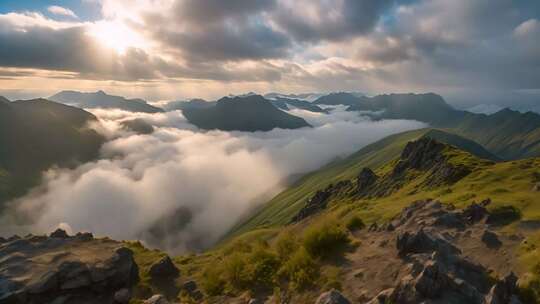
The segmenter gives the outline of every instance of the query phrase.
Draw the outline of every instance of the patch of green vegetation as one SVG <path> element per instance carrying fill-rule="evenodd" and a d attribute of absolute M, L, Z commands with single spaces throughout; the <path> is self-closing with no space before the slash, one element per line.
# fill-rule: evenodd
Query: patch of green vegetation
<path fill-rule="evenodd" d="M 135 288 L 135 298 L 147 298 L 158 291 L 152 286 L 151 279 L 149 273 L 150 268 L 154 263 L 158 261 L 167 255 L 161 251 L 157 250 L 153 250 L 146 248 L 143 244 L 138 241 L 128 241 L 124 242 L 125 246 L 133 251 L 133 256 L 135 261 L 138 266 L 139 270 L 139 281 Z"/>
<path fill-rule="evenodd" d="M 355 231 L 362 229 L 366 226 L 365 225 L 361 218 L 359 216 L 355 215 L 354 215 L 348 219 L 345 226 L 346 226 L 347 229 L 352 232 Z"/>
<path fill-rule="evenodd" d="M 304 232 L 303 245 L 309 254 L 315 257 L 327 258 L 343 250 L 348 245 L 350 241 L 346 232 L 334 222 L 325 222 L 310 227 Z"/>
<path fill-rule="evenodd" d="M 304 247 L 300 247 L 284 264 L 280 271 L 280 275 L 288 280 L 293 290 L 302 290 L 315 285 L 319 277 L 319 271 L 320 265 L 307 251 Z"/>

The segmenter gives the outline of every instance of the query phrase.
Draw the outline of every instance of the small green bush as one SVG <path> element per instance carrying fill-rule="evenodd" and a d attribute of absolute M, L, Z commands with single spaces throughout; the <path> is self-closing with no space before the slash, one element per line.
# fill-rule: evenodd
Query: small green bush
<path fill-rule="evenodd" d="M 305 232 L 304 237 L 303 244 L 308 253 L 314 257 L 320 257 L 325 258 L 343 250 L 350 241 L 346 232 L 334 223 L 330 222 L 331 223 L 325 223 L 321 225 L 310 228 Z"/>
<path fill-rule="evenodd" d="M 290 283 L 292 288 L 296 290 L 301 290 L 314 285 L 319 277 L 319 265 L 305 249 L 302 247 L 298 249 L 282 267 L 279 272 L 279 275 L 286 278 Z"/>
<path fill-rule="evenodd" d="M 248 256 L 247 260 L 248 262 L 245 276 L 249 281 L 249 287 L 252 289 L 266 289 L 271 288 L 274 284 L 275 278 L 280 266 L 280 261 L 277 255 L 266 249 L 261 248 L 256 250 Z"/>
<path fill-rule="evenodd" d="M 274 246 L 277 253 L 279 257 L 282 261 L 286 261 L 299 247 L 299 243 L 297 239 L 293 233 L 289 231 L 285 231 L 278 236 L 275 242 Z"/>
<path fill-rule="evenodd" d="M 249 279 L 246 272 L 247 265 L 247 261 L 245 257 L 246 254 L 236 252 L 230 255 L 226 258 L 222 265 L 223 269 L 223 276 L 229 285 L 234 289 L 241 290 L 245 289 L 249 284 Z"/>
<path fill-rule="evenodd" d="M 365 226 L 361 218 L 356 215 L 347 220 L 346 227 L 349 231 L 356 231 L 364 228 Z"/>
<path fill-rule="evenodd" d="M 213 296 L 221 295 L 224 290 L 225 283 L 222 278 L 222 273 L 220 268 L 210 265 L 203 271 L 202 283 L 202 287 L 206 294 Z"/>
<path fill-rule="evenodd" d="M 497 207 L 491 210 L 489 215 L 487 219 L 487 223 L 491 225 L 502 226 L 507 225 L 522 218 L 520 210 L 514 206 L 506 205 L 504 206 Z"/>

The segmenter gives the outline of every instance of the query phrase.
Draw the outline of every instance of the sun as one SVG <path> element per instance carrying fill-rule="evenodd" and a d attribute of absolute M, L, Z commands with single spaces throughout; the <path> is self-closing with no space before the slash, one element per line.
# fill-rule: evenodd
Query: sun
<path fill-rule="evenodd" d="M 106 47 L 112 49 L 121 55 L 125 54 L 128 48 L 132 47 L 144 49 L 147 45 L 144 39 L 135 31 L 123 23 L 118 21 L 101 21 L 93 25 L 90 31 L 90 35 L 94 37 L 97 41 Z"/>

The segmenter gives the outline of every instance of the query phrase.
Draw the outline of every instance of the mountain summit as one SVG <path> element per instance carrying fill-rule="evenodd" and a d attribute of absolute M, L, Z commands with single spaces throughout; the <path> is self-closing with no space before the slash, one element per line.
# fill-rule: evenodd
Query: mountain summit
<path fill-rule="evenodd" d="M 294 129 L 311 126 L 303 119 L 286 113 L 278 109 L 267 100 L 259 95 L 251 95 L 242 97 L 225 97 L 221 99 L 213 106 L 205 108 L 200 108 L 184 109 L 183 113 L 189 122 L 202 129 L 216 129 L 228 131 L 236 130 L 239 131 L 268 131 L 275 128 L 290 129 Z"/>
<path fill-rule="evenodd" d="M 73 91 L 62 91 L 50 97 L 49 99 L 55 101 L 83 108 L 96 108 L 117 109 L 132 112 L 137 112 L 154 113 L 163 112 L 163 110 L 153 106 L 141 99 L 129 99 L 119 96 L 108 95 L 103 91 L 101 90 L 93 93 L 88 93 Z"/>

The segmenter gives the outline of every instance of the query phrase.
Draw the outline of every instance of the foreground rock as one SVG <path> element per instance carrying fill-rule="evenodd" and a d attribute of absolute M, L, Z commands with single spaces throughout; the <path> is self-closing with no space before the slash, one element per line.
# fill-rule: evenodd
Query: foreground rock
<path fill-rule="evenodd" d="M 462 233 L 465 239 L 475 244 L 474 250 L 482 250 L 484 255 L 498 254 L 492 249 L 504 246 L 499 236 L 492 231 L 486 230 L 487 224 L 482 222 L 490 215 L 485 206 L 490 203 L 486 200 L 480 204 L 473 204 L 463 210 L 456 210 L 437 201 L 419 201 L 406 208 L 392 221 L 395 231 L 377 229 L 367 234 L 388 238 L 388 234 L 395 234 L 395 248 L 397 260 L 386 262 L 393 267 L 386 267 L 385 270 L 395 274 L 394 286 L 380 291 L 378 295 L 368 301 L 369 304 L 397 303 L 404 304 L 429 303 L 468 303 L 472 304 L 499 303 L 520 303 L 518 299 L 517 277 L 511 273 L 501 280 L 493 279 L 492 272 L 481 264 L 466 257 L 457 240 Z M 471 240 L 473 232 L 477 240 Z M 371 264 L 378 263 L 370 259 Z M 388 280 L 383 284 L 388 286 Z M 387 256 L 387 260 L 394 259 Z M 461 232 L 466 229 L 468 233 Z"/>
<path fill-rule="evenodd" d="M 350 304 L 350 301 L 345 298 L 339 291 L 335 290 L 331 290 L 320 295 L 316 302 L 316 304 Z"/>
<path fill-rule="evenodd" d="M 25 238 L 9 241 L 0 245 L 0 303 L 26 303 L 30 304 L 53 303 L 73 304 L 78 303 L 129 303 L 130 289 L 138 280 L 138 268 L 134 260 L 132 251 L 124 247 L 120 243 L 106 239 L 94 239 L 88 234 L 81 234 L 71 237 L 64 231 L 56 230 L 50 237 L 42 236 L 29 236 Z"/>

